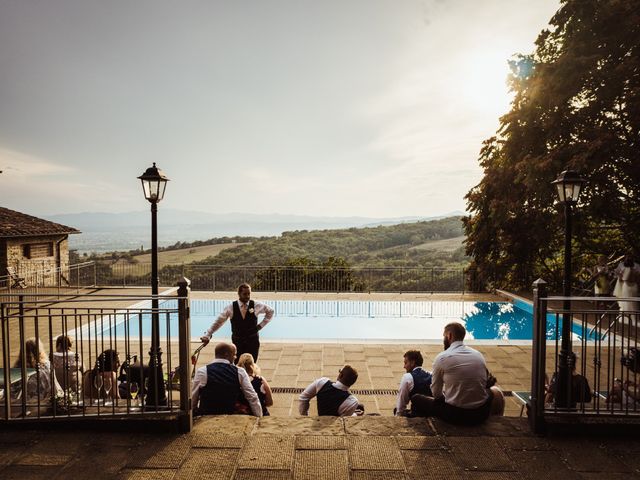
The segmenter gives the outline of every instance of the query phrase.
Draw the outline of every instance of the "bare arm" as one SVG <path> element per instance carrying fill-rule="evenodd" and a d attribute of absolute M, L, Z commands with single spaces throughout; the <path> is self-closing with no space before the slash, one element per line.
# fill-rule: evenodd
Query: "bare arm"
<path fill-rule="evenodd" d="M 265 398 L 265 406 L 269 407 L 273 405 L 273 401 L 272 392 L 269 385 L 264 377 L 262 377 L 262 389 L 264 390 Z"/>

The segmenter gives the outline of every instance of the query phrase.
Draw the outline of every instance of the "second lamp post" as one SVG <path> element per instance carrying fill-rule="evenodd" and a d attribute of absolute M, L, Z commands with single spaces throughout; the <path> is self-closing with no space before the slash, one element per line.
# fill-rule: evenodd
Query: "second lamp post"
<path fill-rule="evenodd" d="M 565 226 L 564 259 L 563 286 L 563 298 L 562 339 L 558 362 L 558 372 L 556 386 L 556 407 L 567 408 L 571 406 L 571 387 L 572 367 L 569 363 L 569 358 L 572 350 L 571 343 L 572 321 L 570 296 L 571 296 L 572 255 L 571 250 L 572 224 L 572 207 L 577 203 L 582 187 L 585 182 L 575 171 L 565 169 L 553 183 L 556 187 L 560 203 L 564 204 Z"/>

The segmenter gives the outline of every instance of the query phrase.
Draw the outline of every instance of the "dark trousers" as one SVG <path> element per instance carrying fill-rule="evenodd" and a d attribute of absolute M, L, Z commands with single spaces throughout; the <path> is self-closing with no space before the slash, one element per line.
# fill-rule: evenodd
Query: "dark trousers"
<path fill-rule="evenodd" d="M 411 397 L 411 411 L 414 416 L 439 418 L 451 424 L 464 425 L 477 425 L 487 420 L 491 412 L 491 405 L 493 398 L 493 393 L 489 389 L 489 397 L 485 403 L 479 407 L 468 409 L 455 406 L 446 403 L 444 397 L 435 399 L 421 394 L 416 394 Z"/>
<path fill-rule="evenodd" d="M 240 356 L 244 353 L 250 353 L 253 357 L 255 362 L 257 362 L 260 345 L 259 335 L 257 332 L 254 334 L 246 336 L 242 336 L 232 335 L 232 343 L 236 346 L 237 350 L 235 361 L 236 364 Z"/>

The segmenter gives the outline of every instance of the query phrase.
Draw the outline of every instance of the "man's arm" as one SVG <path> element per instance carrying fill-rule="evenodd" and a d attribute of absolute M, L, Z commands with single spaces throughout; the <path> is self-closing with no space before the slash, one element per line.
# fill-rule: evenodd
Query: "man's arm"
<path fill-rule="evenodd" d="M 233 304 L 230 304 L 224 309 L 218 317 L 207 330 L 203 336 L 201 337 L 201 341 L 208 343 L 212 336 L 233 314 Z"/>
<path fill-rule="evenodd" d="M 443 397 L 443 390 L 444 380 L 443 382 L 444 372 L 442 362 L 442 357 L 437 357 L 433 364 L 432 381 L 431 387 L 432 393 L 434 398 Z"/>
<path fill-rule="evenodd" d="M 251 382 L 244 368 L 238 367 L 238 376 L 240 383 L 241 389 L 251 408 L 253 415 L 257 417 L 263 417 L 262 408 L 258 396 L 251 384 Z"/>
<path fill-rule="evenodd" d="M 359 404 L 358 400 L 353 394 L 346 398 L 340 406 L 339 405 L 338 412 L 339 416 L 352 416 L 354 415 Z"/>
<path fill-rule="evenodd" d="M 316 380 L 306 387 L 304 391 L 300 394 L 299 399 L 299 414 L 303 416 L 308 416 L 309 404 L 310 400 L 317 395 L 318 391 L 318 385 L 321 381 L 326 382 L 329 378 L 323 377 Z"/>
<path fill-rule="evenodd" d="M 259 302 L 255 302 L 254 307 L 255 305 L 255 312 L 256 316 L 264 313 L 264 317 L 262 321 L 258 325 L 258 330 L 260 330 L 270 322 L 273 316 L 274 312 L 272 308 L 265 304 Z"/>
<path fill-rule="evenodd" d="M 406 373 L 402 376 L 399 388 L 399 392 L 397 397 L 396 408 L 396 416 L 401 416 L 405 410 L 409 402 L 411 389 L 413 388 L 413 378 L 410 373 Z"/>
<path fill-rule="evenodd" d="M 192 409 L 196 409 L 198 407 L 199 399 L 199 395 L 200 387 L 206 385 L 206 369 L 200 367 L 196 372 L 194 379 L 192 383 Z"/>

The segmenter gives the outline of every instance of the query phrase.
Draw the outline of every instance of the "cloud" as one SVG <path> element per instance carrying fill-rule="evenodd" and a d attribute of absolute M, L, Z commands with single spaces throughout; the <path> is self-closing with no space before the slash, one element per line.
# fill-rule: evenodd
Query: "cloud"
<path fill-rule="evenodd" d="M 0 167 L 7 176 L 22 178 L 32 176 L 43 176 L 61 174 L 66 174 L 76 171 L 72 167 L 18 152 L 2 148 L 0 148 Z"/>

